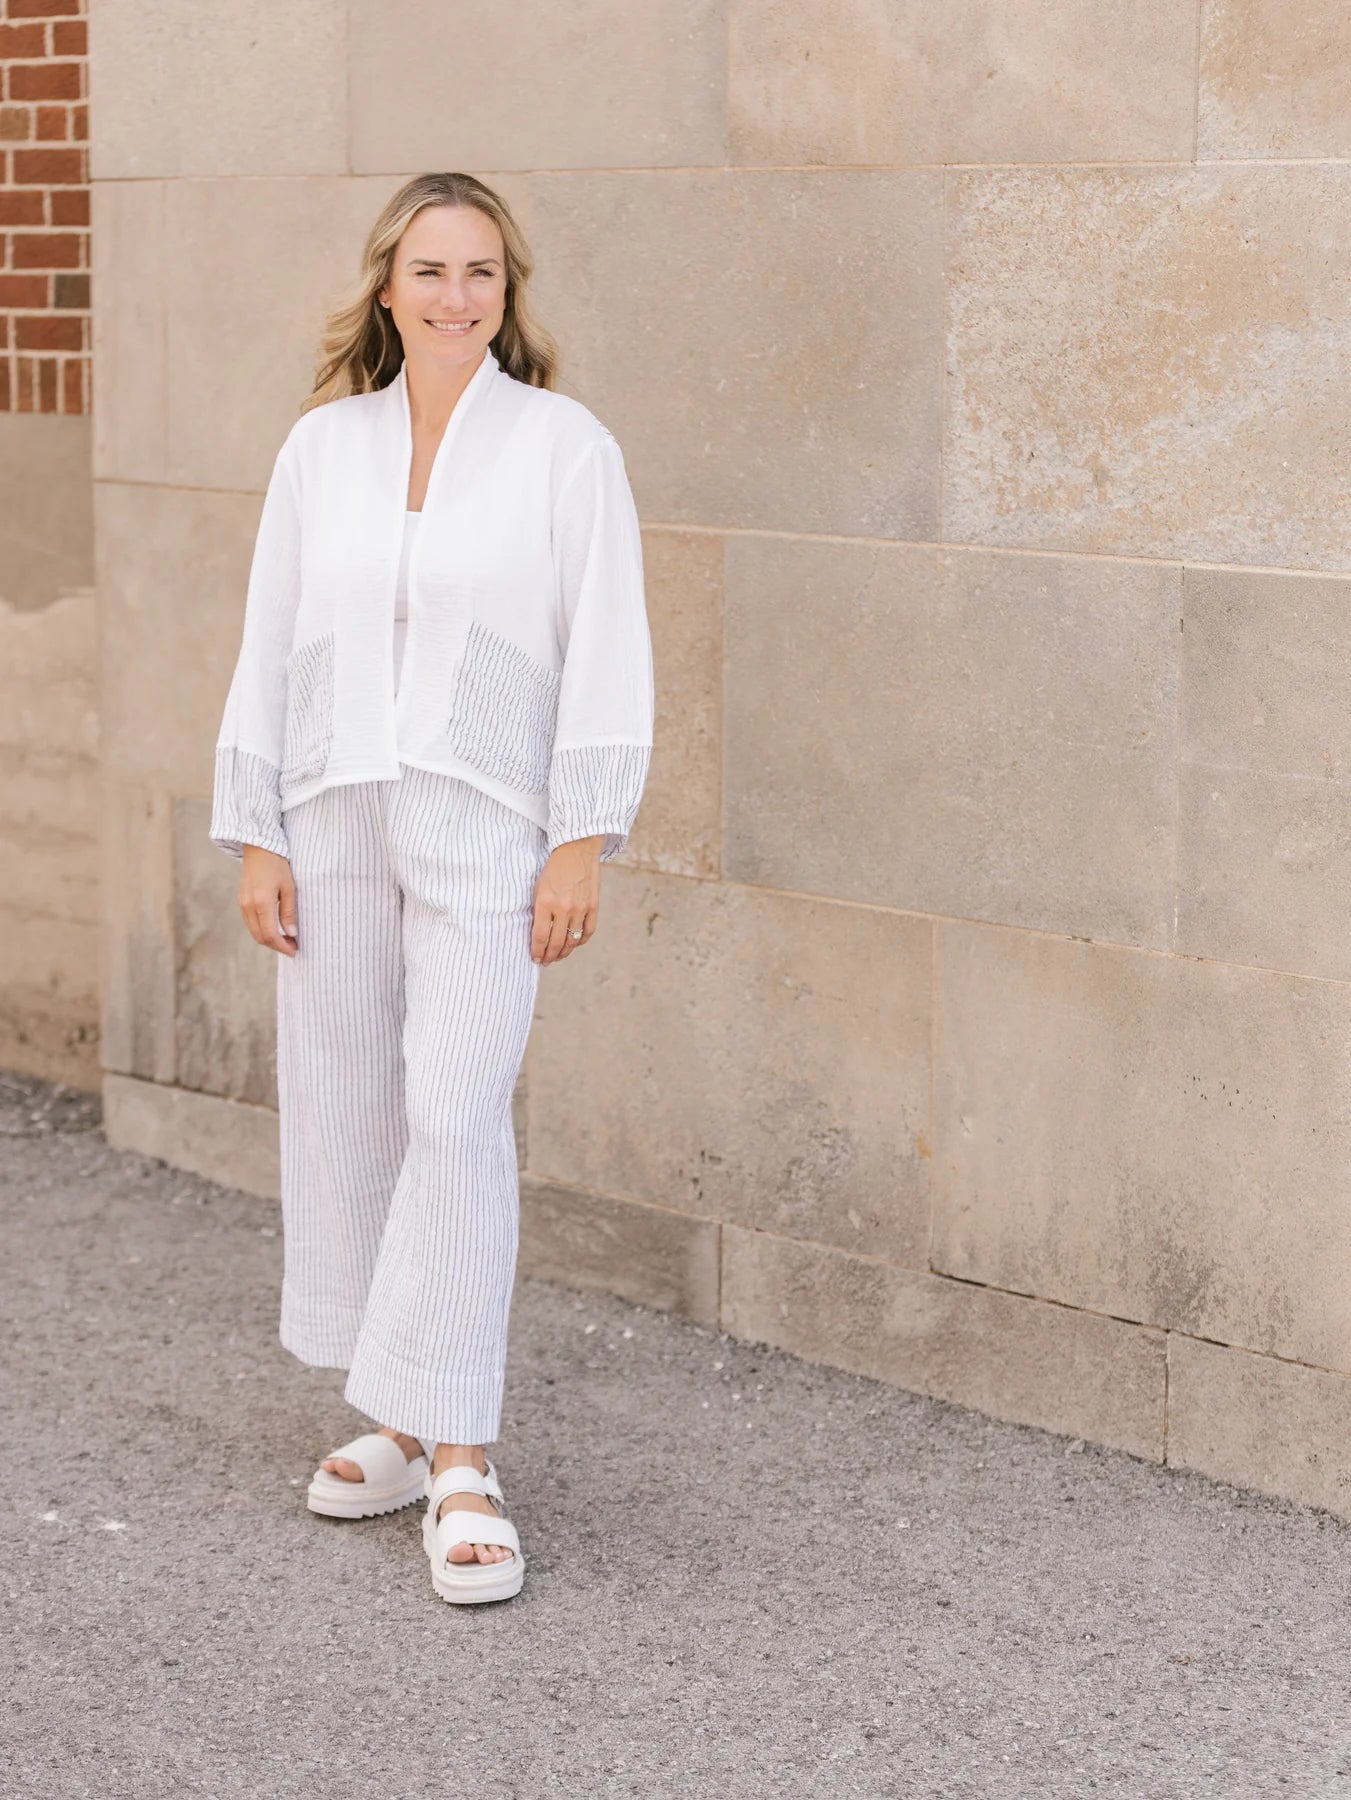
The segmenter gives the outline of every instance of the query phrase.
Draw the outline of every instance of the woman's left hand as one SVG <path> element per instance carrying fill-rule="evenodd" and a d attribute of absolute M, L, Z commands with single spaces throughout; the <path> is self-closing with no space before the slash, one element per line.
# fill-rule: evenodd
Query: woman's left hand
<path fill-rule="evenodd" d="M 565 958 L 592 938 L 597 921 L 601 876 L 600 854 L 604 843 L 603 834 L 560 843 L 549 856 L 536 881 L 531 948 L 532 960 L 544 965 Z M 569 932 L 581 931 L 580 938 L 569 936 Z"/>

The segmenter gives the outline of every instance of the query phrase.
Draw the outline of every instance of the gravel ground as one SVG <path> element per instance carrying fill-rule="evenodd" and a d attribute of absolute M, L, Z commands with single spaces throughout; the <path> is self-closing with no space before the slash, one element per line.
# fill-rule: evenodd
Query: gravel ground
<path fill-rule="evenodd" d="M 498 1605 L 455 1608 L 433 1594 L 419 1538 L 420 1509 L 350 1524 L 308 1514 L 303 1487 L 321 1454 L 370 1424 L 342 1401 L 342 1372 L 304 1369 L 275 1339 L 281 1246 L 275 1206 L 105 1144 L 97 1099 L 12 1074 L 0 1075 L 5 1359 L 4 1733 L 0 1794 L 150 1800 L 158 1796 L 506 1796 L 848 1796 L 998 1800 L 1011 1797 L 1351 1796 L 1351 1528 L 1335 1519 L 827 1370 L 638 1306 L 521 1277 L 514 1297 L 503 1435 L 491 1449 L 528 1561 L 522 1595 Z"/>

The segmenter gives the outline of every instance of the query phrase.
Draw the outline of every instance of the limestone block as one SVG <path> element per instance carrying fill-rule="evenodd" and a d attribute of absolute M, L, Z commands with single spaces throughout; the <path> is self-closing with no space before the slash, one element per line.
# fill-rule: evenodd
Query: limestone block
<path fill-rule="evenodd" d="M 914 1263 L 925 1259 L 928 1234 L 930 922 L 826 901 L 652 874 L 612 865 L 606 874 L 597 932 L 582 952 L 543 969 L 529 1053 L 528 1142 L 531 1174 L 709 1219 L 722 1219 Z"/>
<path fill-rule="evenodd" d="M 152 180 L 96 181 L 90 187 L 92 289 L 98 301 L 92 312 L 92 469 L 95 481 L 157 482 L 165 480 L 167 451 L 169 368 L 167 359 L 169 266 L 173 254 L 166 241 L 166 184 Z"/>
<path fill-rule="evenodd" d="M 619 1295 L 635 1303 L 681 1314 L 713 1327 L 718 1323 L 718 1224 L 633 1200 L 574 1190 L 527 1174 L 521 1178 L 521 1271 L 567 1285 Z"/>
<path fill-rule="evenodd" d="M 1347 1376 L 1172 1334 L 1169 1339 L 1169 1406 L 1168 1461 L 1230 1483 L 1328 1510 L 1351 1520 L 1351 1380 Z"/>
<path fill-rule="evenodd" d="M 895 1267 L 873 1259 L 725 1225 L 721 1324 L 736 1337 L 768 1343 L 803 1357 L 977 1409 L 995 1417 L 1086 1438 L 1157 1461 L 1163 1456 L 1165 1358 L 1164 1335 L 1097 1315 Z"/>
<path fill-rule="evenodd" d="M 1351 1372 L 1351 1211 L 1344 1200 L 1351 1153 L 1351 990 L 1345 984 L 954 922 L 937 923 L 933 1268 L 949 1274 L 1147 1324 Z"/>
<path fill-rule="evenodd" d="M 324 0 L 290 0 L 281 7 L 264 0 L 226 0 L 206 8 L 190 4 L 144 5 L 135 0 L 101 0 L 91 13 L 90 84 L 97 101 L 97 127 L 91 146 L 91 169 L 96 185 L 111 178 L 262 175 L 308 175 L 346 172 L 347 31 L 344 10 Z"/>
<path fill-rule="evenodd" d="M 171 1085 L 147 1081 L 109 1072 L 103 1082 L 103 1129 L 112 1148 L 131 1150 L 202 1175 L 221 1184 L 273 1200 L 281 1198 L 278 1115 L 272 1110 Z"/>
<path fill-rule="evenodd" d="M 104 770 L 99 789 L 100 894 L 99 946 L 102 1053 L 104 1069 L 157 1082 L 172 1082 L 176 1066 L 174 962 L 174 877 L 170 798 L 160 790 L 121 783 Z"/>
<path fill-rule="evenodd" d="M 1346 157 L 1351 154 L 1351 118 L 1345 101 L 1351 77 L 1351 20 L 1343 0 L 1201 0 L 1198 154 L 1202 159 L 1226 158 Z"/>
<path fill-rule="evenodd" d="M 971 917 L 1165 947 L 1172 929 L 1179 578 L 1170 566 L 901 546 L 822 543 L 745 534 L 727 541 L 724 869 L 733 878 L 913 910 Z"/>
<path fill-rule="evenodd" d="M 1351 880 L 1351 713 L 1347 706 L 1346 670 L 1351 661 L 1351 581 L 1282 573 L 1201 568 L 1185 572 L 1178 878 L 1178 948 L 1190 954 L 1271 966 L 1346 981 L 1351 975 L 1347 896 Z"/>
<path fill-rule="evenodd" d="M 175 869 L 175 990 L 177 1029 L 177 1080 L 185 1087 L 276 1109 L 276 990 L 279 953 L 255 942 L 238 910 L 239 867 L 207 839 L 210 802 L 199 798 L 175 801 L 172 820 Z"/>
<path fill-rule="evenodd" d="M 538 305 L 565 348 L 562 386 L 591 407 L 620 441 L 644 522 L 931 539 L 937 535 L 941 360 L 941 173 L 936 170 L 685 170 L 530 175 Z"/>
<path fill-rule="evenodd" d="M 1351 298 L 1342 272 L 1351 250 L 1351 163 L 1262 167 L 995 169 L 951 172 L 947 179 L 947 392 L 943 466 L 943 535 L 947 540 L 1334 571 L 1351 568 L 1351 471 L 1343 397 L 1351 374 Z"/>
<path fill-rule="evenodd" d="M 538 0 L 518 0 L 508 18 L 490 8 L 458 8 L 451 24 L 438 0 L 356 0 L 350 7 L 351 169 L 362 173 L 447 167 L 463 169 L 563 169 L 723 164 L 724 0 L 578 0 L 564 9 Z"/>
<path fill-rule="evenodd" d="M 1191 0 L 1142 0 L 1130 6 L 1103 6 L 1099 0 L 1003 0 L 996 6 L 985 0 L 830 0 L 729 0 L 728 159 L 739 163 L 1037 163 L 1190 159 L 1193 142 L 1195 10 Z"/>
<path fill-rule="evenodd" d="M 698 877 L 717 876 L 720 864 L 720 807 L 723 693 L 722 644 L 723 545 L 716 534 L 654 529 L 644 532 L 643 547 L 647 608 L 652 636 L 656 701 L 653 754 L 638 815 L 622 860 L 671 873 Z"/>

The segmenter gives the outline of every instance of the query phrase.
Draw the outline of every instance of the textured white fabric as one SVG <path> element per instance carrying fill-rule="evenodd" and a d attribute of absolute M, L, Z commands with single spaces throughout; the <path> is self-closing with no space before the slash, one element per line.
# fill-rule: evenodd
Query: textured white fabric
<path fill-rule="evenodd" d="M 408 591 L 407 574 L 411 550 L 421 513 L 408 508 L 405 513 L 405 523 L 401 557 L 394 601 L 394 632 L 393 653 L 396 694 L 398 688 L 406 636 L 408 613 Z"/>
<path fill-rule="evenodd" d="M 519 1235 L 519 1179 L 511 1101 L 531 1027 L 540 971 L 530 954 L 534 886 L 547 855 L 544 829 L 460 778 L 409 768 L 401 780 L 339 784 L 290 809 L 287 822 L 297 905 L 297 954 L 277 958 L 277 1057 L 284 1261 L 280 1323 L 281 1344 L 307 1363 L 348 1369 L 344 1397 L 378 1423 L 434 1442 L 487 1444 L 499 1436 L 508 1324 Z"/>
<path fill-rule="evenodd" d="M 603 860 L 622 851 L 645 784 L 651 751 L 655 695 L 638 518 L 620 447 L 582 402 L 511 378 L 489 347 L 457 402 L 436 452 L 408 565 L 408 620 L 396 686 L 394 598 L 403 543 L 413 440 L 405 366 L 383 388 L 314 407 L 295 422 L 277 454 L 262 508 L 246 594 L 241 642 L 216 746 L 210 840 L 236 858 L 247 841 L 287 854 L 286 813 L 336 784 L 396 778 L 409 766 L 458 775 L 546 829 L 548 844 L 604 833 Z"/>

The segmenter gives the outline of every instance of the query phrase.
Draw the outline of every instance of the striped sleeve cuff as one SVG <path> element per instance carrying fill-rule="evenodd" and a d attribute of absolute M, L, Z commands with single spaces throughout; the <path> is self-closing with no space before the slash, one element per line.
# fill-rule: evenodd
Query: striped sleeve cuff
<path fill-rule="evenodd" d="M 278 768 L 264 758 L 234 747 L 217 748 L 215 759 L 212 811 L 208 835 L 213 844 L 240 861 L 244 844 L 253 844 L 289 857 L 289 848 L 281 816 Z"/>
<path fill-rule="evenodd" d="M 621 853 L 627 842 L 645 784 L 652 748 L 651 744 L 617 743 L 554 750 L 551 759 L 548 791 L 549 821 L 547 829 L 547 848 L 550 853 L 562 842 L 604 834 L 600 861 L 608 861 Z"/>

